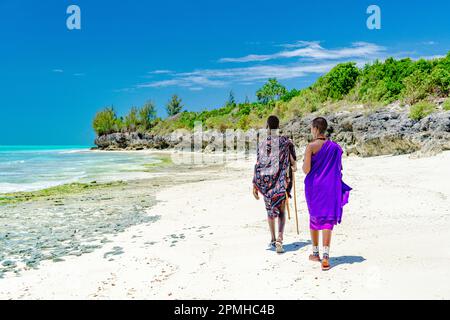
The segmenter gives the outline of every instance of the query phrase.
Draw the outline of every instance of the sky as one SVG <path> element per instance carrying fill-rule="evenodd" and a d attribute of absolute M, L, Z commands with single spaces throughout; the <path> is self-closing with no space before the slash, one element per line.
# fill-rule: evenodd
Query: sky
<path fill-rule="evenodd" d="M 255 92 L 269 78 L 275 77 L 289 89 L 306 87 L 339 62 L 354 61 L 361 65 L 377 59 L 410 57 L 414 58 L 443 56 L 450 51 L 450 0 L 398 0 L 394 1 L 380 0 L 303 1 L 229 0 L 154 1 L 130 0 L 126 1 L 100 0 L 0 0 L 0 112 L 1 118 L 0 145 L 92 145 L 95 137 L 91 124 L 95 113 L 105 107 L 113 105 L 118 115 L 123 115 L 133 106 L 141 106 L 149 99 L 156 104 L 159 116 L 166 117 L 165 105 L 172 94 L 179 94 L 187 111 L 198 111 L 223 106 L 232 89 L 237 101 L 255 100 Z M 70 5 L 77 5 L 81 11 L 81 30 L 69 30 L 65 22 L 69 16 L 66 11 Z M 381 11 L 381 30 L 370 30 L 367 26 L 367 8 L 371 5 L 378 5 Z"/>

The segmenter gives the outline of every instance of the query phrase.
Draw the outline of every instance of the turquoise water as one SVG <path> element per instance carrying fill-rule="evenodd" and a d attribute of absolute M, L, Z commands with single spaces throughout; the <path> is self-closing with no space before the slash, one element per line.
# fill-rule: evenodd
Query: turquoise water
<path fill-rule="evenodd" d="M 90 151 L 88 146 L 0 146 L 0 193 L 23 191 L 33 191 L 73 182 L 89 182 L 93 181 L 102 182 L 133 179 L 146 177 L 150 175 L 143 172 L 144 164 L 158 162 L 156 158 L 145 153 L 139 152 L 106 152 Z"/>

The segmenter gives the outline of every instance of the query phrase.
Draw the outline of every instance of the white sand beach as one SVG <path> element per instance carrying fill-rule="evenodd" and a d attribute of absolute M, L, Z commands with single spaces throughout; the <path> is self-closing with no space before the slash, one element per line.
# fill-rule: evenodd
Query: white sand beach
<path fill-rule="evenodd" d="M 173 185 L 156 192 L 157 203 L 147 210 L 147 214 L 160 216 L 159 220 L 151 224 L 138 224 L 108 238 L 109 242 L 90 253 L 65 258 L 62 262 L 43 261 L 36 270 L 23 271 L 17 276 L 8 273 L 0 282 L 0 299 L 399 299 L 450 299 L 450 293 L 450 151 L 430 158 L 411 159 L 408 155 L 367 158 L 348 157 L 344 159 L 344 181 L 354 188 L 349 203 L 345 208 L 343 223 L 335 228 L 331 245 L 332 269 L 326 272 L 321 271 L 320 264 L 308 261 L 310 250 L 307 210 L 303 192 L 303 173 L 297 173 L 298 198 L 301 234 L 297 237 L 294 219 L 288 222 L 285 238 L 286 253 L 279 255 L 268 249 L 269 235 L 263 201 L 256 201 L 251 194 L 253 159 L 229 162 L 224 169 L 214 169 L 215 179 Z M 211 175 L 211 170 L 200 174 Z"/>

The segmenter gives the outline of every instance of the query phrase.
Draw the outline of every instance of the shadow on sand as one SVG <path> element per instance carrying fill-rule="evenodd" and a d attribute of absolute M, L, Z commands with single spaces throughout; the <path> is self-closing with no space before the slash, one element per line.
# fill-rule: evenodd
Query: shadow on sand
<path fill-rule="evenodd" d="M 364 257 L 360 256 L 341 256 L 339 257 L 330 257 L 330 263 L 332 267 L 332 268 L 336 267 L 340 265 L 347 264 L 361 263 L 367 260 Z"/>
<path fill-rule="evenodd" d="M 311 242 L 309 239 L 308 241 L 302 242 L 295 242 L 288 244 L 284 244 L 283 247 L 285 251 L 285 253 L 289 252 L 293 252 L 301 249 L 302 248 L 311 244 Z M 275 248 L 273 247 L 266 249 L 270 251 L 275 251 Z"/>

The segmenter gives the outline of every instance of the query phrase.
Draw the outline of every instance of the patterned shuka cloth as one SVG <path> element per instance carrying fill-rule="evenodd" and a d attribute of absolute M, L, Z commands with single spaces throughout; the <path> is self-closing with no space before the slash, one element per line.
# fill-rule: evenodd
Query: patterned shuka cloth
<path fill-rule="evenodd" d="M 290 196 L 292 185 L 290 178 L 291 174 L 290 161 L 290 154 L 296 160 L 295 148 L 289 137 L 270 135 L 260 143 L 257 150 L 257 162 L 255 166 L 254 173 L 253 183 L 257 188 L 264 198 L 266 208 L 269 218 L 277 218 L 283 210 L 282 207 L 286 198 L 286 193 Z"/>

